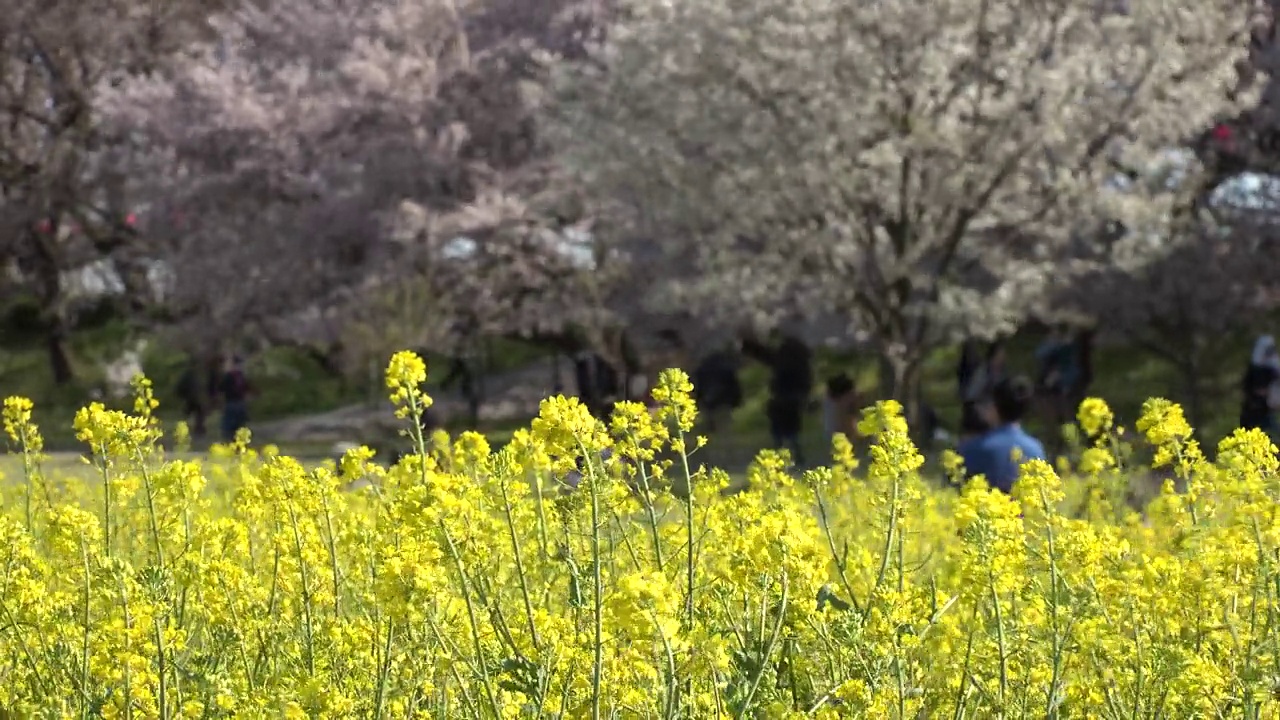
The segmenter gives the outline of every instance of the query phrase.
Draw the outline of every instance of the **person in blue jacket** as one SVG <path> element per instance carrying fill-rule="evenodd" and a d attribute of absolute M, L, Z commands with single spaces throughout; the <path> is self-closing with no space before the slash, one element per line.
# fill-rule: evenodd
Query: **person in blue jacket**
<path fill-rule="evenodd" d="M 1045 459 L 1046 455 L 1042 443 L 1023 429 L 1020 422 L 1030 407 L 1034 394 L 1032 384 L 1024 377 L 1019 376 L 1002 381 L 994 387 L 989 397 L 978 405 L 978 409 L 991 429 L 960 444 L 958 451 L 964 461 L 966 473 L 971 478 L 982 474 L 990 486 L 1008 493 L 1016 480 L 1022 463 L 1033 459 Z"/>

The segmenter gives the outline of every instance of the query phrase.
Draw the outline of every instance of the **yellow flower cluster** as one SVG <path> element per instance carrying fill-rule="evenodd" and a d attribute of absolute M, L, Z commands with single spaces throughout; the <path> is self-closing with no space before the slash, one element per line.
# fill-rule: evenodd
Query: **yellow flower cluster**
<path fill-rule="evenodd" d="M 1148 507 L 1133 507 L 1119 487 L 1151 474 L 1134 466 L 1106 403 L 1091 398 L 1081 407 L 1080 423 L 1089 440 L 1081 475 L 1063 477 L 1045 462 L 1028 462 L 1011 498 L 975 480 L 960 491 L 927 477 L 896 402 L 867 409 L 859 431 L 871 440 L 863 470 L 848 439 L 836 439 L 833 466 L 794 477 L 778 453 L 761 453 L 740 492 L 727 493 L 728 475 L 700 465 L 685 439 L 698 425 L 687 376 L 666 372 L 654 392 L 657 410 L 623 402 L 604 420 L 570 398 L 548 398 L 533 424 L 496 450 L 481 435 L 424 438 L 416 419 L 427 406 L 425 363 L 404 352 L 393 359 L 386 381 L 417 450 L 387 469 L 364 447 L 316 468 L 241 440 L 197 462 L 167 457 L 159 443 L 149 385 L 139 380 L 132 413 L 91 405 L 76 417 L 76 432 L 88 446 L 92 478 L 47 482 L 30 403 L 14 397 L 4 402 L 4 423 L 27 478 L 0 485 L 0 716 L 42 718 L 723 718 L 1280 717 L 1280 465 L 1270 441 L 1258 432 L 1236 433 L 1208 461 L 1175 405 L 1153 401 L 1137 427 L 1171 475 Z"/>

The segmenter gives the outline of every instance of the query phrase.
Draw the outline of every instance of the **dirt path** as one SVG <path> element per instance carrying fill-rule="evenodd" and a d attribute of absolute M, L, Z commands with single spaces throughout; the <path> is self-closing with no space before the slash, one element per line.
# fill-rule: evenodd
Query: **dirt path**
<path fill-rule="evenodd" d="M 323 413 L 297 416 L 255 424 L 253 428 L 255 437 L 267 442 L 282 443 L 306 443 L 371 442 L 393 437 L 404 422 L 394 417 L 394 409 L 389 402 L 350 405 Z M 539 402 L 553 392 L 553 362 L 546 358 L 519 369 L 484 378 L 485 399 L 480 408 L 480 422 L 487 426 L 523 421 L 536 414 Z M 434 409 L 445 419 L 464 417 L 468 413 L 465 399 L 455 392 L 433 391 Z M 567 366 L 561 365 L 561 375 L 567 381 Z"/>
<path fill-rule="evenodd" d="M 355 404 L 318 414 L 301 415 L 251 425 L 255 441 L 280 444 L 287 452 L 308 456 L 327 457 L 342 443 L 376 446 L 398 445 L 404 421 L 397 419 L 389 402 Z M 540 401 L 554 393 L 552 360 L 546 358 L 519 369 L 485 378 L 486 397 L 480 408 L 481 426 L 489 428 L 522 425 L 537 414 Z M 713 437 L 709 445 L 697 453 L 696 462 L 722 468 L 732 473 L 742 472 L 768 440 L 758 433 L 741 434 L 726 432 Z M 451 418 L 465 418 L 467 411 L 465 400 L 457 393 L 431 392 L 435 408 L 446 422 Z M 812 462 L 825 458 L 829 449 L 820 437 L 821 418 L 813 412 L 806 420 L 808 430 L 805 440 L 807 459 Z M 573 392 L 570 363 L 562 362 L 560 369 L 564 385 L 559 392 Z"/>

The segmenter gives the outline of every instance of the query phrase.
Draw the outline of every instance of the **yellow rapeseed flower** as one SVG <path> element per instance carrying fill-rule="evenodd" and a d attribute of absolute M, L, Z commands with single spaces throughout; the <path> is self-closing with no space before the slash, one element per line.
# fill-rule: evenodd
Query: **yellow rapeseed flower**
<path fill-rule="evenodd" d="M 675 422 L 676 426 L 683 432 L 690 432 L 695 424 L 697 413 L 696 405 L 692 397 L 693 386 L 687 374 L 680 369 L 668 369 L 660 372 L 657 384 L 652 393 L 654 400 L 661 406 L 660 415 Z"/>
<path fill-rule="evenodd" d="M 421 389 L 427 379 L 427 370 L 425 362 L 415 353 L 408 351 L 401 351 L 392 356 L 385 374 L 386 387 L 391 391 L 390 399 L 397 408 L 398 417 L 407 418 L 412 414 L 424 412 L 431 404 L 431 398 Z"/>
<path fill-rule="evenodd" d="M 1114 423 L 1114 416 L 1106 402 L 1100 398 L 1090 397 L 1082 401 L 1077 412 L 1077 419 L 1082 429 L 1089 438 L 1095 438 L 1111 431 Z"/>
<path fill-rule="evenodd" d="M 911 440 L 900 404 L 881 402 L 862 416 L 870 461 L 859 467 L 847 438 L 835 438 L 833 467 L 809 469 L 799 484 L 784 454 L 763 451 L 742 475 L 691 462 L 692 503 L 683 495 L 684 465 L 676 437 L 696 420 L 686 377 L 673 371 L 659 383 L 660 412 L 620 402 L 605 423 L 574 398 L 548 398 L 534 421 L 498 450 L 480 433 L 438 436 L 387 468 L 365 447 L 315 467 L 270 448 L 251 449 L 248 434 L 204 459 L 174 460 L 157 451 L 149 384 L 139 383 L 132 414 L 93 404 L 77 413 L 74 431 L 92 449 L 90 473 L 41 470 L 30 402 L 9 398 L 3 420 L 30 480 L 0 484 L 0 653 L 0 710 L 19 717 L 565 717 L 798 718 L 1222 716 L 1274 717 L 1280 535 L 1280 462 L 1270 438 L 1258 431 L 1237 431 L 1206 459 L 1179 408 L 1166 401 L 1149 401 L 1138 428 L 1170 473 L 1138 468 L 1104 402 L 1086 400 L 1077 420 L 1096 440 L 1059 473 L 1043 460 L 1024 463 L 1010 498 L 975 479 L 959 493 L 939 481 Z M 388 388 L 403 413 L 422 412 L 426 366 L 405 352 L 388 366 Z M 591 493 L 575 491 L 566 480 L 576 469 Z M 959 476 L 959 456 L 943 455 L 944 470 Z"/>

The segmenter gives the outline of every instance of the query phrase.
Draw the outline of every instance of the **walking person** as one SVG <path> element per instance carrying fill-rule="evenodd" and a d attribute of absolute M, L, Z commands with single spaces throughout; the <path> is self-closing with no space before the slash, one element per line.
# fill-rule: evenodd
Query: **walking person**
<path fill-rule="evenodd" d="M 578 397 L 597 418 L 607 417 L 612 404 L 620 394 L 620 381 L 619 374 L 609 362 L 599 353 L 588 349 L 577 354 L 574 358 L 575 377 Z"/>
<path fill-rule="evenodd" d="M 1072 408 L 1073 412 L 1078 409 L 1079 405 L 1085 399 L 1094 379 L 1094 367 L 1093 356 L 1096 332 L 1095 328 L 1088 328 L 1077 333 L 1075 340 L 1075 350 L 1078 374 Z"/>
<path fill-rule="evenodd" d="M 739 375 L 741 359 L 737 346 L 729 346 L 712 352 L 699 363 L 693 373 L 694 396 L 708 433 L 715 433 L 730 421 L 732 413 L 742 404 L 743 391 Z"/>
<path fill-rule="evenodd" d="M 1275 409 L 1280 401 L 1280 358 L 1274 338 L 1269 335 L 1263 335 L 1256 340 L 1248 366 L 1242 379 L 1242 405 L 1239 426 L 1244 429 L 1259 429 L 1270 434 L 1276 433 Z"/>
<path fill-rule="evenodd" d="M 248 426 L 249 418 L 248 401 L 253 390 L 248 380 L 243 358 L 236 354 L 229 361 L 218 383 L 217 390 L 223 406 L 221 428 L 223 440 L 228 443 L 233 442 L 238 431 Z"/>
<path fill-rule="evenodd" d="M 189 361 L 178 381 L 176 390 L 179 401 L 183 409 L 183 419 L 191 424 L 191 436 L 199 440 L 205 436 L 209 399 L 206 394 L 206 383 L 202 382 L 204 366 L 199 360 L 193 357 Z"/>
<path fill-rule="evenodd" d="M 961 385 L 960 390 L 962 403 L 961 438 L 977 436 L 991 429 L 990 423 L 980 408 L 981 404 L 989 400 L 995 387 L 1007 378 L 1007 354 L 1003 340 L 998 339 L 989 343 L 982 359 L 965 368 L 963 359 L 960 375 Z M 976 344 L 966 352 L 977 355 Z"/>
<path fill-rule="evenodd" d="M 851 439 L 856 435 L 856 420 L 858 409 L 858 400 L 856 387 L 852 379 L 844 372 L 828 378 L 823 406 L 824 413 L 824 435 L 829 443 L 839 432 Z"/>
<path fill-rule="evenodd" d="M 770 347 L 751 338 L 743 338 L 743 352 L 770 368 L 771 375 L 766 413 L 774 448 L 790 450 L 795 465 L 803 467 L 804 461 L 801 439 L 804 415 L 813 387 L 812 352 L 806 343 L 795 335 L 787 333 L 782 335 L 774 347 Z"/>
<path fill-rule="evenodd" d="M 448 358 L 446 373 L 439 386 L 444 391 L 450 391 L 456 388 L 466 403 L 468 410 L 468 417 L 469 427 L 474 428 L 478 427 L 481 403 L 482 399 L 476 370 L 477 360 L 473 353 L 465 351 Z"/>
<path fill-rule="evenodd" d="M 963 401 L 970 383 L 976 373 L 983 362 L 983 352 L 980 341 L 974 338 L 968 338 L 962 343 L 956 371 L 957 389 L 958 397 Z"/>
<path fill-rule="evenodd" d="M 1059 327 L 1037 348 L 1036 355 L 1039 365 L 1038 392 L 1043 401 L 1047 422 L 1054 432 L 1052 441 L 1054 453 L 1061 450 L 1064 438 L 1060 430 L 1064 425 L 1073 422 L 1076 408 L 1070 406 L 1077 393 L 1081 378 L 1080 348 L 1068 327 L 1064 325 Z"/>

